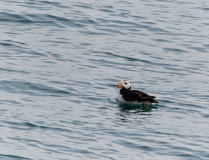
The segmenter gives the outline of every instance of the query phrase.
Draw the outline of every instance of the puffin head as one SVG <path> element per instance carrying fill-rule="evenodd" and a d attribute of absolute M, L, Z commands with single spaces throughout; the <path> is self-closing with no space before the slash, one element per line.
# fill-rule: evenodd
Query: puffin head
<path fill-rule="evenodd" d="M 128 80 L 124 80 L 120 82 L 117 86 L 117 88 L 123 89 L 121 88 L 129 89 L 131 86 L 130 82 Z"/>

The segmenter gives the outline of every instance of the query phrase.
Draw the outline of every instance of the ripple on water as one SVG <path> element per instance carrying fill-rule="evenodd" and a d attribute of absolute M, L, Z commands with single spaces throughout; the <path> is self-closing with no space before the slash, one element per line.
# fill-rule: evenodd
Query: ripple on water
<path fill-rule="evenodd" d="M 208 108 L 208 63 L 209 59 L 207 55 L 208 47 L 208 17 L 206 1 L 196 2 L 186 1 L 132 1 L 128 2 L 120 0 L 114 1 L 62 1 L 56 2 L 52 0 L 36 1 L 19 1 L 5 0 L 0 2 L 0 24 L 2 33 L 0 39 L 0 70 L 1 74 L 0 89 L 0 131 L 1 151 L 0 158 L 5 159 L 121 159 L 173 159 L 209 159 L 208 150 Z M 136 106 L 117 103 L 116 98 L 118 91 L 116 85 L 123 79 L 128 79 L 131 83 L 133 88 L 155 96 L 160 103 L 153 106 Z"/>

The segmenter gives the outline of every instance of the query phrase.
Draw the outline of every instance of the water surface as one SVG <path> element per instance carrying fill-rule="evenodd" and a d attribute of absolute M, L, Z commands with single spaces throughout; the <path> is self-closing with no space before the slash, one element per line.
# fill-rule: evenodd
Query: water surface
<path fill-rule="evenodd" d="M 208 87 L 209 75 L 209 58 L 208 54 L 209 46 L 209 7 L 206 0 L 177 0 L 173 1 L 165 0 L 151 0 L 147 1 L 137 0 L 126 1 L 120 0 L 107 1 L 89 0 L 70 1 L 64 0 L 59 1 L 49 0 L 2 0 L 0 4 L 0 26 L 1 30 L 0 43 L 0 112 L 0 158 L 9 160 L 26 159 L 50 160 L 55 159 L 59 160 L 74 159 L 105 159 L 118 160 L 155 159 L 160 160 L 165 159 L 186 160 L 209 159 L 209 134 L 209 113 L 208 109 L 209 103 L 209 91 Z M 118 90 L 116 86 L 122 79 L 128 79 L 131 83 L 133 88 L 155 96 L 160 103 L 150 108 L 122 105 L 116 101 Z"/>

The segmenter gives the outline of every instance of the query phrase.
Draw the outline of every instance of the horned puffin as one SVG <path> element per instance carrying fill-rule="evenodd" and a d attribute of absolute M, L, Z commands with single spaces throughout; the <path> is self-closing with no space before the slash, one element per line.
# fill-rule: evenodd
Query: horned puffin
<path fill-rule="evenodd" d="M 129 81 L 127 80 L 122 80 L 117 86 L 117 88 L 120 88 L 120 91 L 117 98 L 120 102 L 125 102 L 137 104 L 143 104 L 145 107 L 145 104 L 159 103 L 158 101 L 154 100 L 155 96 L 151 96 L 138 90 L 131 90 L 131 85 Z"/>

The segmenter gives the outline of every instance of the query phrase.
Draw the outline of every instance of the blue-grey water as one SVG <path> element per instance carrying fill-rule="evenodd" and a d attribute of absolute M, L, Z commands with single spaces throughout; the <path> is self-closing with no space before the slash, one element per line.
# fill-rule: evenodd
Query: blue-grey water
<path fill-rule="evenodd" d="M 209 5 L 207 0 L 131 0 L 127 1 L 121 0 L 58 0 L 1 0 L 0 5 L 0 139 L 0 159 L 13 160 L 77 160 L 90 159 L 131 160 L 141 159 L 146 160 L 204 160 L 209 159 L 209 33 Z M 133 88 L 155 96 L 160 103 L 152 107 L 147 107 L 124 105 L 119 104 L 116 99 L 118 93 L 117 84 L 124 79 L 128 79 L 131 83 Z"/>

